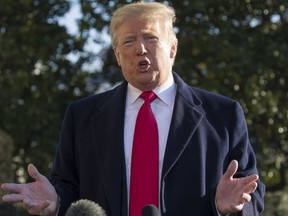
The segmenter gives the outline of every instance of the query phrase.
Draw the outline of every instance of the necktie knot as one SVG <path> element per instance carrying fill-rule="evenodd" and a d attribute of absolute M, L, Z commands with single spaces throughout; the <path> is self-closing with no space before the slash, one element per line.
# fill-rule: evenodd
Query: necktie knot
<path fill-rule="evenodd" d="M 157 95 L 152 91 L 145 91 L 147 92 L 143 92 L 140 96 L 141 98 L 145 100 L 145 102 L 151 103 L 153 100 L 157 98 Z"/>

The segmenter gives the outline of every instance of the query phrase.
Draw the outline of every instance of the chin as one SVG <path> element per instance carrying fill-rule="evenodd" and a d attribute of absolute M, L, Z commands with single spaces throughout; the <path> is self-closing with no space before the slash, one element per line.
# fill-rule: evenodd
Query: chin
<path fill-rule="evenodd" d="M 143 91 L 149 91 L 155 89 L 158 85 L 158 83 L 153 80 L 148 80 L 150 81 L 142 82 L 138 83 L 138 89 L 142 90 Z"/>

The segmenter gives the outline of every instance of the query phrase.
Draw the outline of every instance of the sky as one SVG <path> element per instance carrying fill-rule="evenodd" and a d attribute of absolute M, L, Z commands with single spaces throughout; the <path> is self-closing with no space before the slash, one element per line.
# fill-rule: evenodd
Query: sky
<path fill-rule="evenodd" d="M 81 12 L 80 6 L 77 1 L 72 0 L 74 1 L 71 1 L 71 7 L 68 13 L 64 14 L 66 15 L 62 17 L 58 21 L 60 25 L 65 26 L 66 26 L 68 33 L 72 35 L 76 35 L 79 33 L 79 29 L 77 25 L 77 20 L 81 18 L 82 17 Z M 87 43 L 84 47 L 84 49 L 88 52 L 96 53 L 96 54 L 100 52 L 103 47 L 103 45 L 101 46 L 93 41 L 93 37 L 94 39 L 97 35 L 95 30 L 90 30 L 89 34 L 90 36 Z M 90 65 L 86 64 L 83 69 L 91 72 L 95 72 L 97 70 L 101 68 L 102 64 L 101 58 L 92 62 L 94 63 L 88 64 Z M 71 61 L 77 61 L 78 57 L 77 54 L 71 54 L 66 57 Z M 107 42 L 106 46 L 110 44 L 110 37 L 107 35 L 105 35 L 105 38 L 107 38 L 106 42 Z"/>
<path fill-rule="evenodd" d="M 71 7 L 69 12 L 64 15 L 66 16 L 61 17 L 59 20 L 59 24 L 67 27 L 68 31 L 68 33 L 73 34 L 77 34 L 78 30 L 79 30 L 76 23 L 76 20 L 82 17 L 79 4 L 75 1 L 71 1 Z"/>

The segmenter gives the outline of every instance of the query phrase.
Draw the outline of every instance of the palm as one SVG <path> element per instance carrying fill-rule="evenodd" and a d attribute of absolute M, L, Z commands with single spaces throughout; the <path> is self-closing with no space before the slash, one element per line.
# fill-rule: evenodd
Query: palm
<path fill-rule="evenodd" d="M 36 182 L 29 183 L 25 185 L 23 185 L 23 194 L 27 194 L 26 195 L 27 202 L 29 199 L 29 202 L 34 202 L 37 206 L 37 203 L 46 201 L 47 200 L 51 199 L 53 193 L 50 191 L 53 191 L 53 188 L 50 187 L 50 185 L 44 184 L 47 182 L 43 182 L 35 181 Z"/>

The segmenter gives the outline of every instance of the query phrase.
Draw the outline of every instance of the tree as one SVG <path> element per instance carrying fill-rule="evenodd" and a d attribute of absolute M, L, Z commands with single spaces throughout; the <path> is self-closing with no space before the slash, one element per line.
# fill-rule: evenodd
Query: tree
<path fill-rule="evenodd" d="M 6 133 L 0 130 L 0 177 L 1 181 L 6 182 L 13 181 L 13 177 L 14 173 L 10 170 L 7 170 L 7 166 L 8 168 L 12 163 L 12 156 L 14 145 L 12 138 Z M 0 196 L 4 195 L 3 194 L 0 190 Z"/>
<path fill-rule="evenodd" d="M 73 101 L 88 94 L 85 81 L 89 74 L 81 69 L 83 64 L 93 58 L 82 50 L 86 39 L 80 36 L 69 35 L 66 28 L 58 24 L 58 18 L 63 15 L 68 11 L 70 6 L 68 1 L 43 1 L 33 0 L 11 1 L 5 0 L 1 1 L 0 14 L 0 90 L 1 94 L 0 101 L 0 111 L 1 115 L 0 128 L 13 137 L 15 143 L 14 158 L 11 167 L 17 174 L 15 181 L 26 181 L 25 173 L 22 172 L 30 162 L 37 163 L 38 167 L 44 174 L 48 174 L 49 167 L 51 163 L 59 136 L 59 132 L 65 111 L 69 102 Z M 79 58 L 78 62 L 71 62 L 67 56 L 73 52 L 78 54 Z"/>
<path fill-rule="evenodd" d="M 112 48 L 106 43 L 109 23 L 113 11 L 121 5 L 131 2 L 127 0 L 99 0 L 95 1 L 79 0 L 82 16 L 78 21 L 79 35 L 69 35 L 66 29 L 58 24 L 58 18 L 64 15 L 69 9 L 71 1 L 58 1 L 22 0 L 18 2 L 3 0 L 0 4 L 0 110 L 1 115 L 0 128 L 13 137 L 15 145 L 13 168 L 18 174 L 27 163 L 36 161 L 41 171 L 48 172 L 53 156 L 65 110 L 69 102 L 93 93 L 105 81 L 112 85 L 123 79 L 114 57 Z M 173 69 L 193 86 L 217 92 L 240 101 L 245 113 L 250 133 L 250 140 L 256 152 L 262 180 L 267 184 L 268 197 L 274 197 L 277 203 L 272 203 L 268 200 L 267 206 L 274 205 L 273 209 L 267 211 L 266 215 L 280 215 L 288 210 L 281 205 L 285 196 L 280 195 L 287 189 L 288 165 L 286 161 L 288 154 L 287 128 L 288 122 L 288 69 L 287 65 L 288 53 L 288 4 L 286 0 L 231 0 L 227 1 L 203 0 L 163 1 L 176 9 L 177 18 L 175 30 L 179 41 L 178 53 Z M 104 45 L 98 56 L 84 50 L 84 46 L 91 37 L 91 30 L 95 31 L 94 42 Z M 93 61 L 97 57 L 103 58 L 103 66 L 93 73 L 87 73 L 83 67 L 85 63 Z M 75 52 L 79 58 L 76 62 L 70 62 L 66 56 Z"/>

